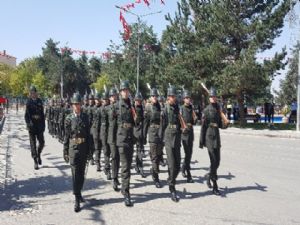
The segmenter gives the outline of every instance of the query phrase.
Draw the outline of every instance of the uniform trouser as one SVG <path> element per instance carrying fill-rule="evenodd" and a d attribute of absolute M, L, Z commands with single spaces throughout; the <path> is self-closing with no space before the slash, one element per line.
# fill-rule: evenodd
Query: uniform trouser
<path fill-rule="evenodd" d="M 220 148 L 208 148 L 208 150 L 210 161 L 210 169 L 209 176 L 211 180 L 216 181 L 218 177 L 217 176 L 217 170 L 219 166 L 220 162 Z"/>
<path fill-rule="evenodd" d="M 43 132 L 37 133 L 35 133 L 29 132 L 29 137 L 31 149 L 31 154 L 32 158 L 37 158 L 39 154 L 41 154 L 43 148 L 45 143 L 44 138 Z M 36 141 L 37 139 L 39 143 L 38 148 L 36 146 Z"/>
<path fill-rule="evenodd" d="M 104 156 L 105 166 L 105 171 L 110 171 L 110 164 L 111 150 L 109 145 L 106 140 L 102 140 L 102 144 Z"/>
<path fill-rule="evenodd" d="M 78 165 L 72 165 L 71 168 L 72 173 L 73 189 L 73 193 L 75 196 L 79 196 L 83 187 L 84 182 L 85 170 L 86 166 L 86 162 L 82 162 Z"/>
<path fill-rule="evenodd" d="M 136 166 L 139 168 L 143 168 L 143 139 L 138 139 L 136 145 Z"/>
<path fill-rule="evenodd" d="M 190 165 L 193 151 L 193 140 L 182 140 L 183 148 L 184 148 L 185 156 L 184 160 L 183 167 L 185 170 L 190 171 L 191 167 L 190 169 Z"/>
<path fill-rule="evenodd" d="M 130 173 L 132 161 L 133 155 L 133 145 L 129 145 L 127 146 L 120 146 L 119 149 L 121 165 L 121 169 L 122 185 L 122 191 L 126 193 L 129 193 L 130 180 L 131 172 Z"/>
<path fill-rule="evenodd" d="M 166 145 L 165 147 L 167 156 L 168 168 L 169 177 L 168 180 L 168 184 L 171 186 L 175 186 L 176 182 L 176 179 L 180 170 L 180 163 L 181 159 L 180 150 L 180 146 L 176 146 L 173 148 L 169 146 Z"/>
<path fill-rule="evenodd" d="M 99 137 L 99 134 L 98 133 L 94 133 L 93 136 L 94 145 L 94 149 L 95 159 L 96 163 L 100 163 L 101 156 L 101 152 L 102 146 L 101 141 Z"/>
<path fill-rule="evenodd" d="M 109 145 L 111 152 L 111 161 L 112 175 L 112 179 L 117 179 L 118 177 L 119 170 L 120 164 L 120 156 L 118 148 L 115 143 L 113 143 L 109 144 Z"/>
<path fill-rule="evenodd" d="M 150 143 L 150 159 L 152 164 L 152 168 L 155 178 L 158 178 L 159 168 L 160 161 L 163 153 L 162 152 L 162 144 L 158 143 Z"/>

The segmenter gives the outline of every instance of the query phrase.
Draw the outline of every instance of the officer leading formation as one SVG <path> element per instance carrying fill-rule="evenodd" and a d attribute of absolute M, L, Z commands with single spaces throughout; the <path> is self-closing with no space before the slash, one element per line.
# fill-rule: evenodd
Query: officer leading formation
<path fill-rule="evenodd" d="M 54 97 L 47 102 L 44 115 L 43 102 L 38 96 L 35 86 L 30 87 L 30 97 L 26 105 L 25 119 L 29 133 L 32 158 L 34 162 L 34 169 L 38 169 L 42 163 L 41 154 L 45 143 L 43 133 L 45 129 L 45 118 L 47 122 L 48 133 L 63 143 L 63 158 L 71 167 L 73 187 L 73 193 L 75 197 L 74 211 L 79 212 L 84 201 L 82 193 L 85 178 L 89 164 L 94 165 L 97 172 L 103 171 L 107 180 L 111 181 L 113 190 L 121 193 L 124 199 L 124 204 L 128 207 L 133 206 L 130 185 L 132 167 L 134 167 L 138 175 L 144 178 L 148 175 L 144 169 L 145 145 L 149 144 L 150 174 L 155 188 L 162 188 L 160 177 L 160 166 L 167 165 L 168 177 L 167 181 L 171 200 L 175 202 L 180 201 L 176 189 L 176 183 L 179 172 L 185 178 L 187 183 L 193 183 L 191 168 L 191 161 L 193 152 L 194 132 L 194 125 L 201 119 L 200 148 L 207 148 L 210 161 L 210 170 L 206 176 L 206 184 L 213 194 L 220 195 L 217 182 L 217 173 L 220 163 L 220 151 L 221 145 L 219 128 L 228 128 L 222 119 L 222 109 L 218 103 L 216 90 L 212 87 L 209 93 L 209 105 L 203 110 L 201 118 L 197 118 L 192 102 L 191 94 L 188 90 L 184 89 L 181 96 L 178 96 L 178 90 L 171 84 L 167 90 L 167 99 L 160 95 L 158 89 L 149 87 L 149 99 L 144 99 L 140 91 L 133 95 L 130 91 L 129 81 L 121 81 L 119 89 L 114 87 L 101 93 L 84 94 L 82 102 L 80 94 L 75 92 L 71 99 L 59 99 Z M 183 150 L 183 161 L 181 157 L 181 146 Z M 166 164 L 164 158 L 164 151 L 166 156 Z M 38 139 L 39 145 L 35 146 Z"/>

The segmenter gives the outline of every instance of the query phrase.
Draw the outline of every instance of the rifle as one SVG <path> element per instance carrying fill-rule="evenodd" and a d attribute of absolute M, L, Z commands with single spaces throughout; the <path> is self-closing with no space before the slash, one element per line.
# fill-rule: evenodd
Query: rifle
<path fill-rule="evenodd" d="M 222 123 L 227 127 L 230 122 L 225 115 L 222 110 L 220 106 L 219 112 L 222 120 Z M 201 85 L 202 87 L 209 96 L 209 91 L 205 85 L 205 84 L 201 82 Z"/>

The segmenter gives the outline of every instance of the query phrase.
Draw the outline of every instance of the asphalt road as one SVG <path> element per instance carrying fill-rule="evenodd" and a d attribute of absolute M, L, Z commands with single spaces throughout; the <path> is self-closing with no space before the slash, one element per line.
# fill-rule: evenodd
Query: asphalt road
<path fill-rule="evenodd" d="M 37 172 L 33 168 L 33 162 L 31 158 L 28 136 L 23 119 L 23 114 L 19 111 L 19 115 L 9 114 L 3 131 L 0 137 L 0 167 L 1 171 L 0 184 L 0 225 L 29 224 L 45 225 L 56 224 L 131 224 L 239 224 L 300 224 L 300 193 L 299 189 L 300 183 L 299 175 L 300 169 L 300 140 L 258 136 L 249 136 L 233 134 L 227 131 L 222 133 L 221 165 L 219 171 L 219 185 L 222 192 L 222 197 L 212 195 L 210 190 L 206 187 L 204 177 L 208 170 L 209 162 L 207 150 L 198 148 L 199 127 L 195 127 L 195 136 L 194 151 L 192 165 L 192 173 L 195 183 L 188 185 L 183 177 L 179 174 L 177 187 L 180 203 L 175 203 L 171 201 L 166 181 L 167 177 L 166 167 L 162 167 L 160 177 L 163 182 L 163 188 L 159 189 L 154 187 L 149 171 L 150 164 L 147 145 L 147 157 L 145 161 L 147 178 L 142 178 L 132 170 L 131 191 L 134 207 L 128 209 L 124 206 L 122 194 L 112 191 L 111 182 L 106 180 L 103 172 L 96 172 L 95 166 L 89 166 L 87 177 L 83 193 L 86 200 L 80 213 L 73 213 L 73 203 L 74 199 L 71 188 L 71 172 L 69 167 L 62 159 L 62 144 L 45 133 L 46 146 L 42 155 L 43 165 Z"/>

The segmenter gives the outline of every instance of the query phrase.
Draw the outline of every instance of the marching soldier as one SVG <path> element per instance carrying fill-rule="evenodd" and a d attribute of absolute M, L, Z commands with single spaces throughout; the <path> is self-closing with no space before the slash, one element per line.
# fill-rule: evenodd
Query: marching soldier
<path fill-rule="evenodd" d="M 58 113 L 59 114 L 58 127 L 59 133 L 58 131 L 59 142 L 63 143 L 64 131 L 64 123 L 65 117 L 64 119 L 65 113 L 65 107 L 63 99 L 60 100 L 60 101 Z"/>
<path fill-rule="evenodd" d="M 87 94 L 85 94 L 83 98 L 82 112 L 87 113 L 87 112 L 89 105 L 89 95 Z"/>
<path fill-rule="evenodd" d="M 159 168 L 160 160 L 162 157 L 163 140 L 162 139 L 162 113 L 161 106 L 158 101 L 158 92 L 156 88 L 152 88 L 150 92 L 150 104 L 147 104 L 145 108 L 145 122 L 144 129 L 145 139 L 148 132 L 148 142 L 150 146 L 150 157 L 152 165 L 151 172 L 152 178 L 157 188 L 161 188 L 161 184 L 159 178 Z"/>
<path fill-rule="evenodd" d="M 95 103 L 95 99 L 93 94 L 91 94 L 88 96 L 88 100 L 89 104 L 87 108 L 85 109 L 88 116 L 89 122 L 89 126 L 91 135 L 93 136 L 92 131 L 92 126 L 93 118 L 93 114 Z M 93 156 L 95 150 L 94 147 L 94 142 L 93 144 L 92 155 L 91 161 L 91 165 L 94 165 L 95 164 Z M 93 139 L 91 141 L 93 142 Z"/>
<path fill-rule="evenodd" d="M 109 147 L 108 140 L 108 123 L 109 123 L 108 119 L 108 115 L 107 110 L 109 106 L 109 93 L 106 91 L 104 91 L 102 95 L 102 99 L 103 103 L 100 109 L 101 117 L 101 129 L 100 136 L 102 144 L 104 156 L 105 165 L 104 168 L 104 172 L 107 177 L 107 180 L 111 180 L 110 162 L 111 152 L 110 145 Z"/>
<path fill-rule="evenodd" d="M 144 179 L 146 176 L 143 170 L 143 159 L 144 139 L 143 131 L 144 117 L 144 111 L 142 103 L 143 98 L 142 97 L 140 93 L 136 93 L 134 100 L 135 102 L 135 109 L 137 117 L 136 118 L 134 129 L 134 139 L 136 146 L 136 164 L 135 168 L 137 173 L 140 174 Z"/>
<path fill-rule="evenodd" d="M 49 113 L 49 121 L 50 123 L 49 128 L 49 132 L 52 136 L 53 138 L 54 136 L 54 132 L 55 128 L 54 121 L 54 107 L 55 105 L 54 100 L 52 97 L 51 101 Z"/>
<path fill-rule="evenodd" d="M 161 166 L 165 167 L 166 165 L 166 161 L 164 159 L 164 151 L 163 153 L 164 147 L 164 142 L 163 140 L 161 146 L 160 144 L 161 152 L 162 153 L 159 160 Z M 158 101 L 160 105 L 162 113 L 163 111 L 164 113 L 165 105 L 165 100 L 164 96 L 159 95 L 158 97 Z"/>
<path fill-rule="evenodd" d="M 45 118 L 42 100 L 37 96 L 37 91 L 35 87 L 31 85 L 30 90 L 30 97 L 26 104 L 25 119 L 29 133 L 30 144 L 31 148 L 31 155 L 34 161 L 34 169 L 37 170 L 39 169 L 38 164 L 40 165 L 42 164 L 41 155 L 45 142 L 44 140 L 45 122 Z M 39 143 L 38 148 L 36 145 L 36 141 L 37 139 Z"/>
<path fill-rule="evenodd" d="M 112 170 L 113 188 L 115 191 L 119 191 L 118 185 L 120 185 L 118 178 L 120 163 L 120 156 L 118 148 L 116 144 L 117 124 L 117 119 L 115 107 L 116 102 L 118 98 L 118 94 L 116 89 L 112 87 L 109 93 L 109 99 L 110 103 L 111 104 L 106 107 L 107 111 L 107 121 L 105 120 L 103 121 L 104 125 L 108 125 L 108 129 L 106 130 L 108 134 L 107 141 L 109 145 L 111 152 L 111 166 Z"/>
<path fill-rule="evenodd" d="M 164 110 L 164 138 L 165 146 L 167 157 L 168 171 L 169 175 L 168 179 L 169 189 L 171 193 L 171 199 L 175 202 L 179 201 L 178 195 L 177 197 L 175 186 L 177 177 L 180 170 L 180 162 L 181 158 L 180 154 L 181 138 L 181 127 L 179 107 L 176 100 L 176 91 L 175 87 L 171 86 L 168 89 L 167 94 L 168 96 L 167 103 Z"/>
<path fill-rule="evenodd" d="M 117 132 L 117 137 L 116 142 L 119 149 L 121 165 L 122 189 L 122 193 L 125 199 L 124 200 L 126 207 L 133 206 L 131 201 L 130 192 L 129 190 L 130 186 L 131 167 L 133 154 L 133 129 L 135 117 L 136 117 L 134 108 L 132 107 L 131 102 L 129 98 L 129 85 L 128 81 L 122 81 L 120 85 L 120 99 L 115 105 L 117 120 L 118 127 Z"/>
<path fill-rule="evenodd" d="M 87 161 L 91 156 L 92 144 L 91 140 L 92 138 L 90 134 L 89 123 L 88 117 L 86 113 L 82 112 L 80 102 L 81 102 L 81 98 L 79 94 L 75 93 L 72 98 L 71 102 L 72 104 L 73 112 L 67 116 L 65 123 L 65 134 L 63 148 L 63 154 L 64 160 L 68 163 L 70 162 L 72 174 L 73 188 L 73 193 L 75 196 L 75 202 L 74 211 L 78 213 L 81 209 L 79 204 L 84 201 L 81 192 L 83 187 L 86 167 L 88 162 Z"/>
<path fill-rule="evenodd" d="M 184 150 L 185 154 L 184 162 L 182 166 L 182 175 L 187 178 L 187 182 L 189 183 L 193 183 L 193 180 L 190 171 L 191 170 L 190 165 L 192 156 L 193 148 L 194 135 L 193 126 L 196 122 L 197 119 L 191 103 L 191 98 L 190 94 L 188 90 L 184 90 L 183 93 L 183 99 L 184 103 L 180 109 L 180 113 L 187 128 L 183 130 L 182 133 L 181 137 Z"/>
<path fill-rule="evenodd" d="M 101 171 L 101 161 L 100 163 L 101 157 L 101 152 L 102 146 L 100 138 L 101 117 L 101 94 L 99 93 L 97 93 L 95 97 L 95 104 L 96 102 L 93 112 L 93 119 L 91 131 L 93 137 L 95 153 L 95 160 L 97 168 L 97 171 Z"/>
<path fill-rule="evenodd" d="M 217 170 L 219 166 L 220 162 L 220 149 L 221 145 L 220 138 L 219 128 L 222 128 L 222 122 L 220 112 L 220 108 L 217 102 L 216 94 L 216 90 L 211 87 L 209 100 L 210 104 L 205 108 L 203 112 L 202 123 L 200 138 L 200 148 L 207 147 L 210 160 L 210 170 L 206 177 L 207 177 L 207 185 L 209 188 L 213 188 L 213 194 L 220 195 L 218 188 L 217 181 Z M 211 186 L 211 180 L 214 183 Z"/>

